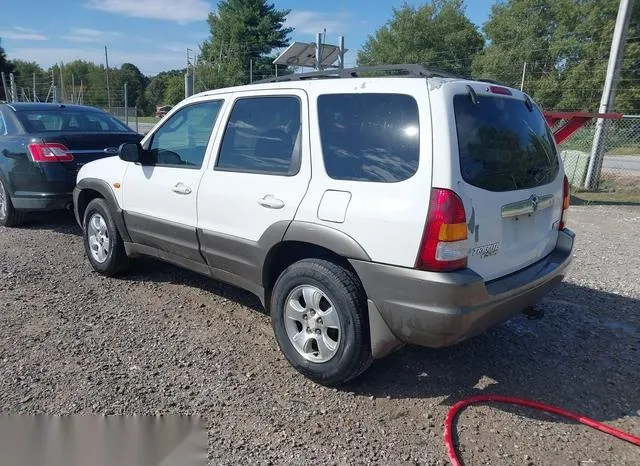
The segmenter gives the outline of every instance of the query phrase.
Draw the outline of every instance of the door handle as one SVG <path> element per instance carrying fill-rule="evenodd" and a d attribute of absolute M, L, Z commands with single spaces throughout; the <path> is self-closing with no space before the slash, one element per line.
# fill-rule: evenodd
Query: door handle
<path fill-rule="evenodd" d="M 284 207 L 285 203 L 281 200 L 270 194 L 268 194 L 262 198 L 257 201 L 260 205 L 267 208 L 278 209 Z"/>
<path fill-rule="evenodd" d="M 187 186 L 180 182 L 181 183 L 178 183 L 172 188 L 173 192 L 177 193 L 178 194 L 187 195 L 191 193 L 192 192 L 191 188 Z"/>

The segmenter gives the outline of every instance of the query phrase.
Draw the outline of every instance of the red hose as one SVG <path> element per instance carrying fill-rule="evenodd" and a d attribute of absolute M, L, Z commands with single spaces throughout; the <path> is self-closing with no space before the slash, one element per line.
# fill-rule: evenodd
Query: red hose
<path fill-rule="evenodd" d="M 561 416 L 570 419 L 638 446 L 640 446 L 640 437 L 635 436 L 581 415 L 570 412 L 554 406 L 530 400 L 506 396 L 496 395 L 481 395 L 469 397 L 454 404 L 448 412 L 445 422 L 445 442 L 449 458 L 453 466 L 460 466 L 461 464 L 454 445 L 453 436 L 453 424 L 459 412 L 471 404 L 486 402 L 497 402 L 525 406 Z"/>

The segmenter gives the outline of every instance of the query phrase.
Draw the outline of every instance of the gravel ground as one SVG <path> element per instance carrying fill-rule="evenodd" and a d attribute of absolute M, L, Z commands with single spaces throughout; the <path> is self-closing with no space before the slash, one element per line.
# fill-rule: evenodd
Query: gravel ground
<path fill-rule="evenodd" d="M 466 396 L 483 393 L 507 394 L 555 404 L 640 435 L 640 209 L 627 207 L 573 207 L 569 220 L 579 236 L 571 275 L 542 305 L 547 316 L 539 322 L 519 317 L 470 341 L 442 350 L 408 347 L 374 364 L 364 376 L 342 389 L 329 389 L 311 383 L 291 369 L 280 354 L 267 319 L 255 298 L 237 289 L 150 259 L 137 261 L 131 274 L 121 279 L 106 279 L 92 272 L 84 254 L 78 229 L 68 215 L 45 217 L 19 229 L 0 228 L 0 413 L 203 414 L 209 425 L 209 451 L 212 464 L 368 464 L 447 464 L 442 437 L 444 418 L 449 405 Z M 640 464 L 640 449 L 564 420 L 517 407 L 495 405 L 470 407 L 458 420 L 460 451 L 466 464 Z"/>

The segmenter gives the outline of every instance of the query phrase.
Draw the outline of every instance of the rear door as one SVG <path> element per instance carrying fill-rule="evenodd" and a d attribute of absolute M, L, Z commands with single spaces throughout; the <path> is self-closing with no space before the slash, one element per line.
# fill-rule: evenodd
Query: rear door
<path fill-rule="evenodd" d="M 266 232 L 270 231 L 270 238 L 277 240 L 283 236 L 287 225 L 292 221 L 308 187 L 311 175 L 309 144 L 308 101 L 306 93 L 299 90 L 272 90 L 234 94 L 221 139 L 216 145 L 217 160 L 204 174 L 198 194 L 198 227 L 202 251 L 210 266 L 256 282 L 259 274 L 260 240 Z"/>
<path fill-rule="evenodd" d="M 562 203 L 562 171 L 554 140 L 539 109 L 521 92 L 497 86 L 477 83 L 453 83 L 446 85 L 438 97 L 437 111 L 448 112 L 441 120 L 434 116 L 434 121 L 449 121 L 447 129 L 449 148 L 434 148 L 434 153 L 449 153 L 451 169 L 440 170 L 434 165 L 434 181 L 438 180 L 438 173 L 450 173 L 450 184 L 463 200 L 468 224 L 469 252 L 468 266 L 488 281 L 516 271 L 541 259 L 552 251 L 556 244 Z M 434 164 L 447 164 L 446 158 L 435 159 Z M 438 144 L 443 144 L 445 138 L 439 138 Z"/>

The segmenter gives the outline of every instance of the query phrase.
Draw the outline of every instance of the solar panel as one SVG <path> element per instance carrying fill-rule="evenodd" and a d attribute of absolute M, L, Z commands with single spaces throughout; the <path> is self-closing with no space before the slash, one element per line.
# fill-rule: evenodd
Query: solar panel
<path fill-rule="evenodd" d="M 291 66 L 316 67 L 316 43 L 294 42 L 277 57 L 273 63 L 277 65 Z M 321 46 L 322 60 L 321 64 L 323 68 L 331 66 L 339 59 L 340 53 L 339 47 L 332 45 L 324 44 Z M 347 49 L 344 50 L 346 54 Z"/>

